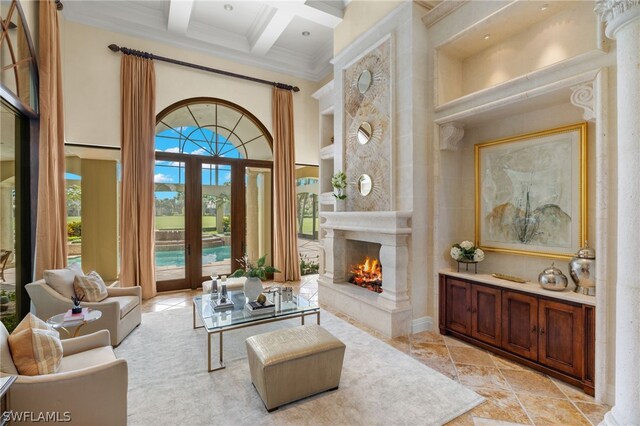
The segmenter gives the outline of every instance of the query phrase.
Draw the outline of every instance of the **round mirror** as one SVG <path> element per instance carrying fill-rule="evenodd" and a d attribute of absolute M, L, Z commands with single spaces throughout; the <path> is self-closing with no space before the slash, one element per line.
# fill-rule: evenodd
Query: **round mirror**
<path fill-rule="evenodd" d="M 363 174 L 359 177 L 358 182 L 358 190 L 362 196 L 366 196 L 370 194 L 372 190 L 373 184 L 372 180 L 370 176 L 366 174 Z"/>
<path fill-rule="evenodd" d="M 369 88 L 371 84 L 372 80 L 372 75 L 370 71 L 368 70 L 364 70 L 360 75 L 357 82 L 358 90 L 361 94 L 364 94 Z"/>
<path fill-rule="evenodd" d="M 367 122 L 363 122 L 358 129 L 357 133 L 357 137 L 358 141 L 361 145 L 365 145 L 366 144 L 371 140 L 372 134 L 372 126 Z"/>

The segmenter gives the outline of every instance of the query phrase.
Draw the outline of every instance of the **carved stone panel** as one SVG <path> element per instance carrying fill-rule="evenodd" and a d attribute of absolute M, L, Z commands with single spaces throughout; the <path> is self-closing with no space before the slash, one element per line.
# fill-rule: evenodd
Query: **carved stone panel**
<path fill-rule="evenodd" d="M 344 70 L 345 116 L 345 172 L 347 176 L 347 198 L 346 203 L 347 211 L 382 211 L 391 209 L 391 128 L 390 41 L 388 40 L 366 54 L 359 60 Z M 365 173 L 372 178 L 372 191 L 366 196 L 359 194 L 357 186 L 358 178 Z M 364 145 L 358 142 L 357 133 L 358 129 L 363 122 L 371 123 L 372 130 L 371 139 Z M 363 94 L 358 87 L 358 79 L 365 69 L 371 73 L 371 84 Z"/>

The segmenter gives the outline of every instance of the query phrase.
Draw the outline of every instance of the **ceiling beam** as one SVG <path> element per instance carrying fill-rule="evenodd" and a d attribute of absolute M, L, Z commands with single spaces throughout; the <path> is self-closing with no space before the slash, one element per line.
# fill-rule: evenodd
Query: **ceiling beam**
<path fill-rule="evenodd" d="M 342 16 L 337 16 L 333 14 L 337 12 L 334 7 L 329 8 L 327 4 L 325 4 L 310 2 L 306 4 L 305 0 L 295 0 L 281 1 L 267 0 L 265 3 L 280 10 L 283 10 L 321 25 L 330 28 L 334 28 L 343 20 Z M 316 7 L 320 6 L 323 10 Z"/>
<path fill-rule="evenodd" d="M 272 15 L 270 20 L 264 26 L 261 32 L 257 36 L 251 45 L 251 52 L 258 55 L 266 55 L 287 27 L 295 15 L 287 10 L 277 9 Z"/>
<path fill-rule="evenodd" d="M 186 35 L 188 28 L 195 0 L 170 0 L 167 26 L 169 31 L 174 33 Z"/>

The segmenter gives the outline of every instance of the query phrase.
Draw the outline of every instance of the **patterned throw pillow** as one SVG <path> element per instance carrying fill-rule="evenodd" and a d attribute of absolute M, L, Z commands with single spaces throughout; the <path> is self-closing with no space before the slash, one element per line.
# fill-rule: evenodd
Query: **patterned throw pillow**
<path fill-rule="evenodd" d="M 87 302 L 99 302 L 108 297 L 107 288 L 103 280 L 97 272 L 93 271 L 84 276 L 76 276 L 74 280 L 74 287 L 76 295 L 84 301 Z"/>
<path fill-rule="evenodd" d="M 8 342 L 13 361 L 19 374 L 29 376 L 48 374 L 57 372 L 63 355 L 63 351 L 58 332 L 43 321 L 29 313 L 20 323 L 8 338 Z"/>

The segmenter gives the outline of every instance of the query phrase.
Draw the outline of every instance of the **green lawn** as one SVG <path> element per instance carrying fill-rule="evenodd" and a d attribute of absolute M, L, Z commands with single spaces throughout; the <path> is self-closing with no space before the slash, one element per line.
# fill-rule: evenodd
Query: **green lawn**
<path fill-rule="evenodd" d="M 311 217 L 305 217 L 303 221 L 303 234 L 310 235 L 312 234 L 313 218 Z M 316 231 L 320 230 L 319 229 L 319 217 L 316 221 Z"/>
<path fill-rule="evenodd" d="M 179 229 L 183 228 L 184 224 L 184 217 L 180 216 L 157 216 L 155 219 L 157 229 Z M 203 216 L 203 227 L 208 228 L 212 228 L 216 227 L 216 218 L 213 216 Z M 79 221 L 82 219 L 79 217 L 73 217 L 69 216 L 67 220 L 68 223 L 73 222 Z"/>
<path fill-rule="evenodd" d="M 155 219 L 156 225 L 156 229 L 181 229 L 184 225 L 184 217 L 180 216 L 157 216 Z M 208 228 L 216 228 L 216 216 L 203 216 L 203 227 Z M 303 223 L 303 234 L 311 235 L 313 222 L 311 217 L 305 217 Z M 73 217 L 69 216 L 67 222 L 81 221 L 81 217 Z M 319 227 L 319 218 L 316 222 L 316 231 Z"/>
<path fill-rule="evenodd" d="M 184 217 L 180 216 L 156 216 L 155 221 L 156 225 L 156 229 L 182 229 L 184 226 Z M 212 228 L 216 227 L 216 216 L 203 216 L 202 223 L 204 228 Z"/>

